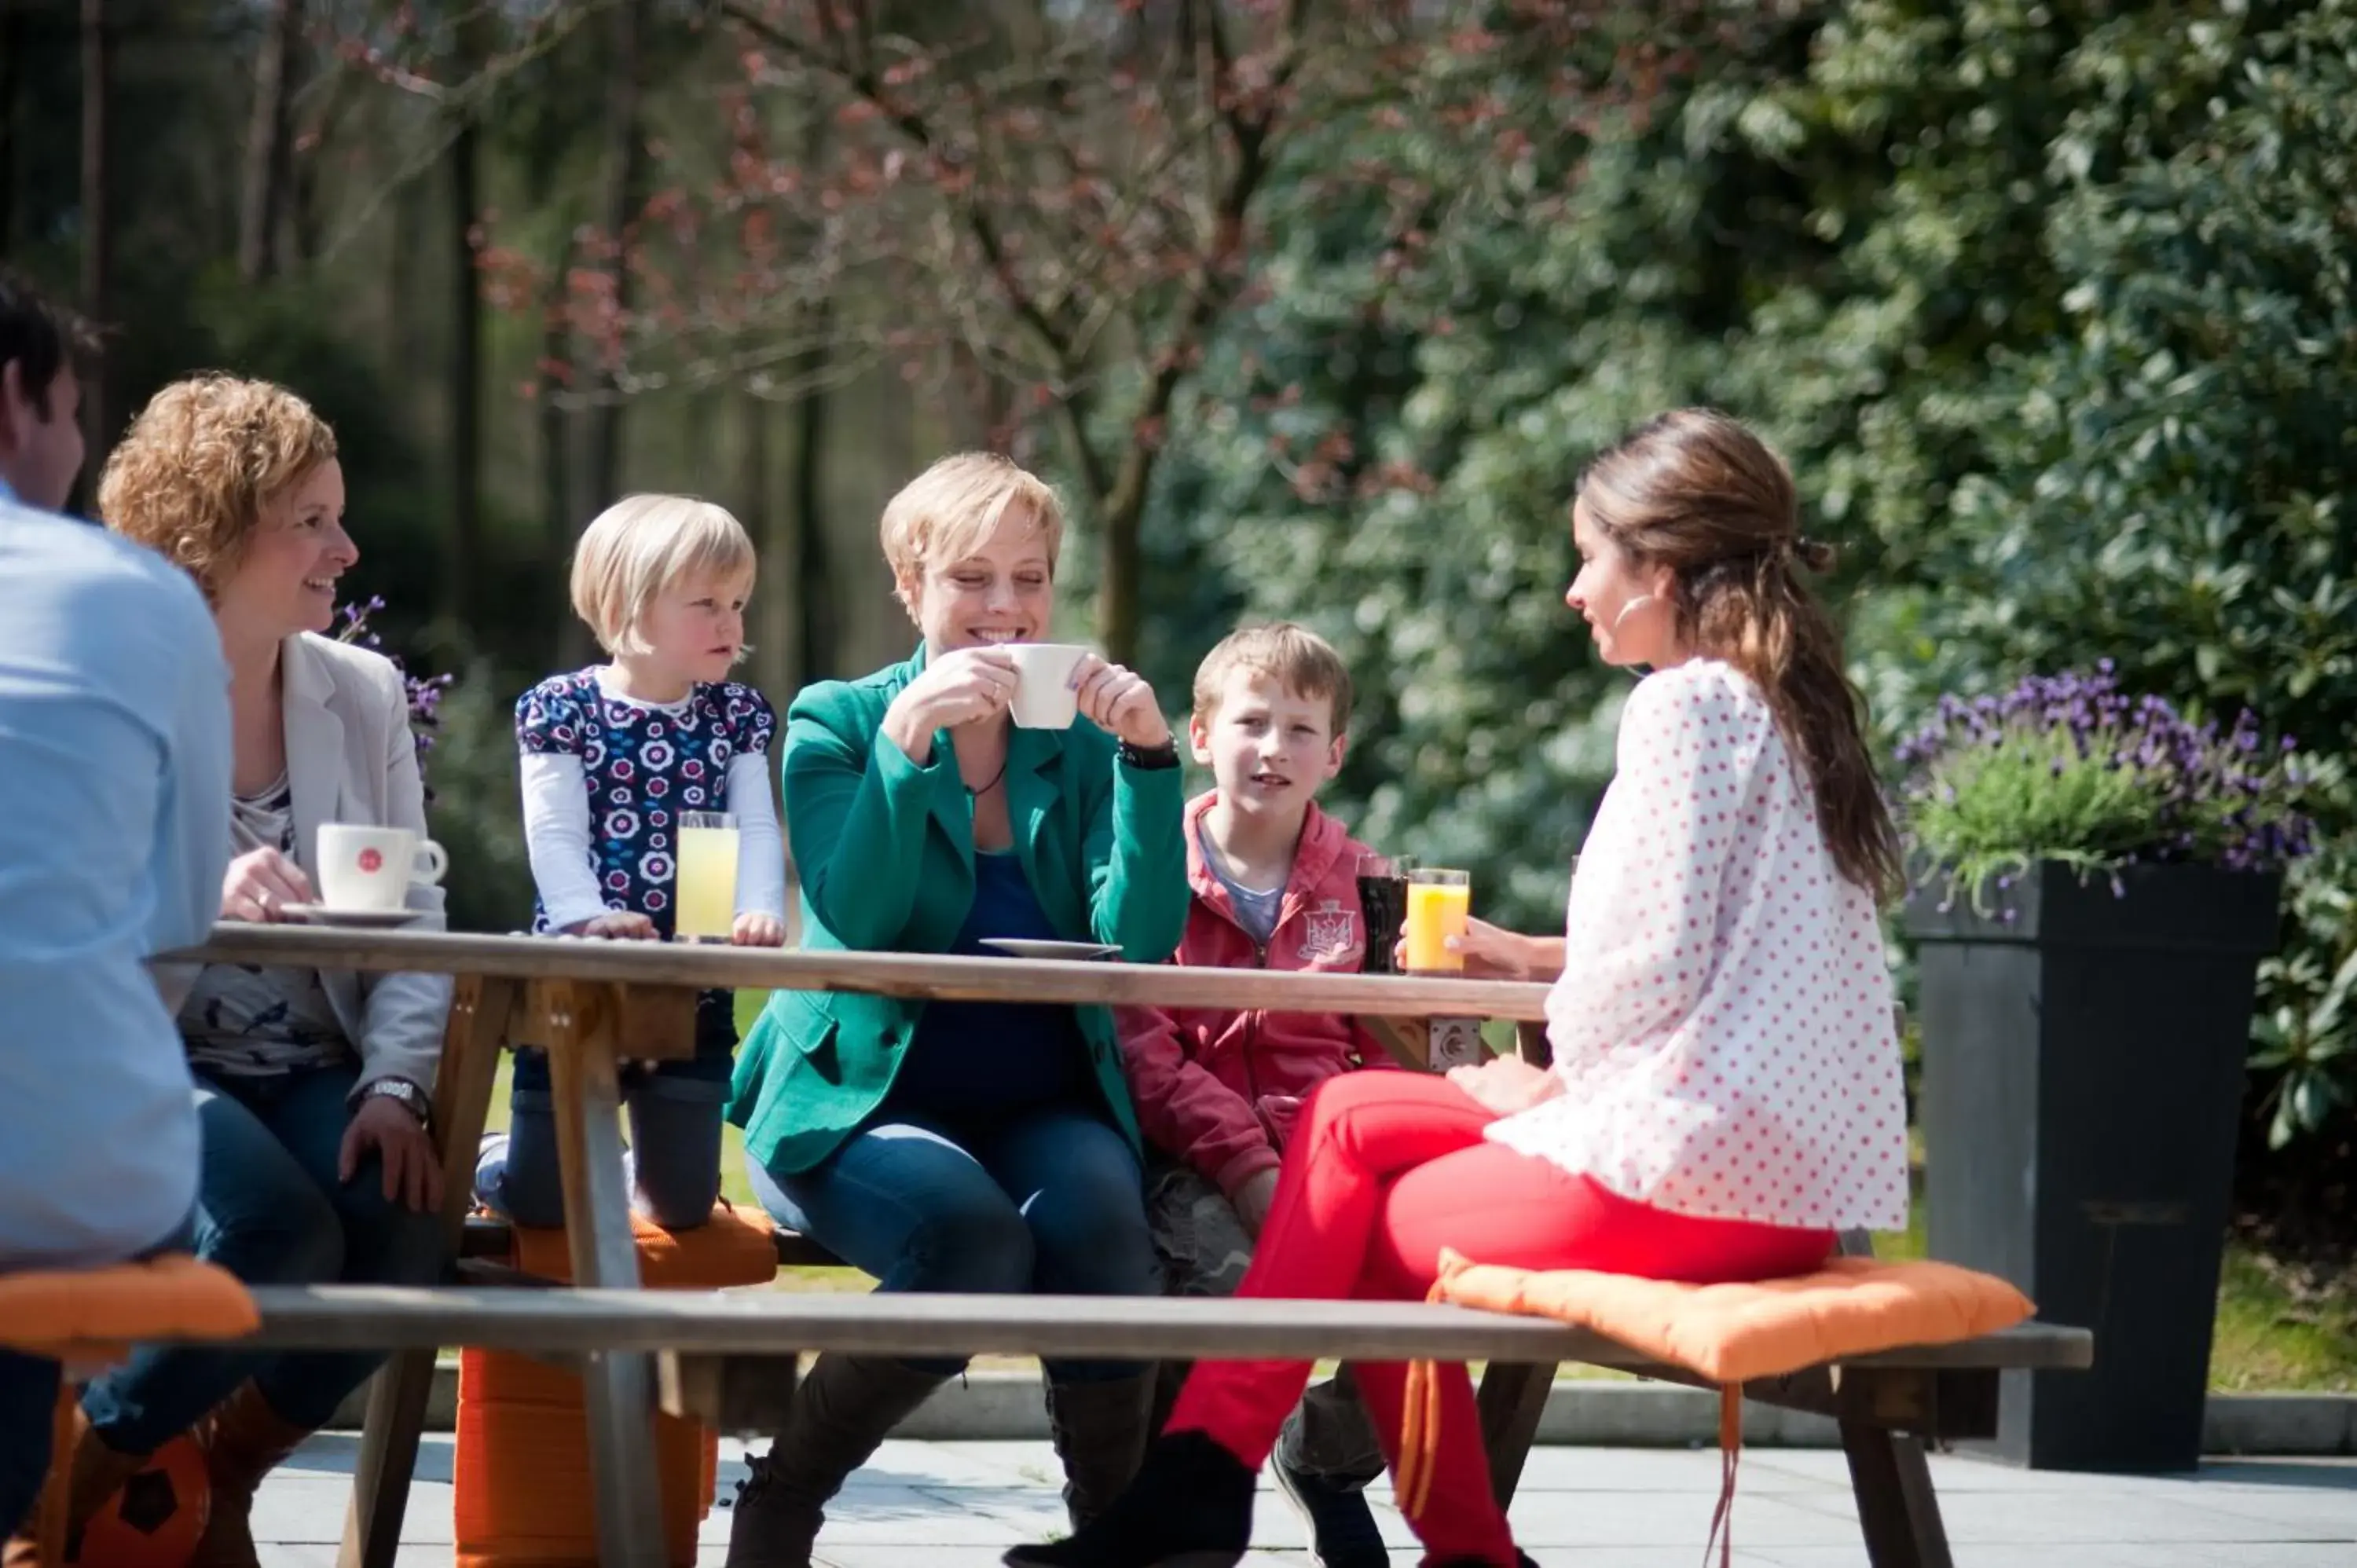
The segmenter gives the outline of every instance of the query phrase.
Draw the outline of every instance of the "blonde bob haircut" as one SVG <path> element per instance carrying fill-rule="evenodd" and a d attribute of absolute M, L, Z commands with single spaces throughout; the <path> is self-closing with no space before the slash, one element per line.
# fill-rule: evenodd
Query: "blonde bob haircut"
<path fill-rule="evenodd" d="M 570 586 L 573 607 L 609 655 L 636 657 L 649 651 L 637 628 L 650 604 L 659 595 L 682 580 L 751 581 L 756 563 L 753 543 L 733 514 L 716 504 L 683 495 L 642 494 L 625 498 L 600 512 L 580 537 L 573 562 Z"/>
<path fill-rule="evenodd" d="M 304 399 L 274 383 L 208 372 L 175 382 L 156 392 L 106 460 L 97 491 L 98 514 L 110 529 L 160 553 L 191 575 L 211 602 L 237 567 L 267 504 L 338 454 L 334 432 Z"/>
<path fill-rule="evenodd" d="M 913 610 L 911 591 L 931 564 L 954 562 L 971 554 L 995 532 L 1012 508 L 1026 510 L 1041 537 L 1052 574 L 1064 532 L 1064 513 L 1052 488 L 1006 457 L 992 453 L 966 452 L 942 457 L 896 494 L 884 509 L 879 530 L 882 548 L 900 600 Z"/>

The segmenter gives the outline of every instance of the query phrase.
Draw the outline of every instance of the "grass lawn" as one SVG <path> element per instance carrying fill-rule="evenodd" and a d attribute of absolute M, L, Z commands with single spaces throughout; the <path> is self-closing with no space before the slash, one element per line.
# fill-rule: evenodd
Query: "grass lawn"
<path fill-rule="evenodd" d="M 2222 1273 L 2210 1376 L 2212 1390 L 2225 1391 L 2295 1391 L 2357 1392 L 2357 1270 L 2304 1267 L 2276 1256 L 2240 1235 L 2231 1235 Z M 1924 1209 L 1919 1196 L 1904 1236 L 1878 1238 L 1878 1252 L 1888 1257 L 1916 1258 L 1925 1254 Z"/>
<path fill-rule="evenodd" d="M 2357 1391 L 2357 1268 L 2302 1264 L 2275 1256 L 2240 1236 L 2230 1238 L 2222 1282 L 2210 1382 L 2214 1390 L 2242 1391 L 2289 1390 Z M 870 1288 L 867 1276 L 847 1269 L 781 1269 L 774 1289 L 856 1291 Z M 723 1193 L 732 1205 L 758 1208 L 746 1180 L 740 1133 L 731 1125 L 724 1128 Z M 1878 1250 L 1884 1256 L 1911 1259 L 1924 1254 L 1923 1209 L 1919 1200 L 1907 1233 L 1878 1238 Z M 495 1130 L 507 1125 L 509 1059 L 503 1058 L 489 1122 Z M 748 1027 L 759 1008 L 762 993 L 743 993 L 737 998 L 740 1029 Z M 1565 1375 L 1607 1379 L 1626 1376 L 1598 1368 L 1566 1369 Z M 978 1358 L 976 1365 L 1028 1366 L 1024 1358 Z"/>
<path fill-rule="evenodd" d="M 2236 1238 L 2230 1240 L 2223 1270 L 2211 1370 L 2211 1387 L 2223 1391 L 2300 1390 L 2357 1392 L 2357 1267 L 2297 1266 Z"/>

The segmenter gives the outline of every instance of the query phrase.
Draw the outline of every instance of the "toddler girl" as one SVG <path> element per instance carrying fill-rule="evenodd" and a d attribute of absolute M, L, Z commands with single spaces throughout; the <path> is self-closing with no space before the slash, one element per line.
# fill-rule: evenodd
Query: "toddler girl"
<path fill-rule="evenodd" d="M 534 931 L 645 940 L 674 935 L 680 812 L 731 812 L 740 837 L 733 942 L 776 947 L 783 943 L 784 857 L 769 768 L 775 714 L 759 691 L 726 678 L 744 652 L 744 612 L 755 575 L 754 548 L 739 523 L 724 509 L 689 497 L 645 495 L 625 499 L 596 518 L 579 542 L 571 578 L 572 601 L 611 661 L 544 680 L 517 702 L 525 832 L 536 891 Z M 643 1213 L 670 1230 L 704 1224 L 718 1195 L 721 1122 L 737 1045 L 732 993 L 710 990 L 698 996 L 694 1058 L 626 1069 L 621 1084 L 630 1116 L 636 1198 Z M 565 1220 L 549 1072 L 544 1052 L 519 1051 L 514 1068 L 510 1133 L 487 1137 L 476 1174 L 479 1199 L 520 1225 L 557 1228 Z"/>

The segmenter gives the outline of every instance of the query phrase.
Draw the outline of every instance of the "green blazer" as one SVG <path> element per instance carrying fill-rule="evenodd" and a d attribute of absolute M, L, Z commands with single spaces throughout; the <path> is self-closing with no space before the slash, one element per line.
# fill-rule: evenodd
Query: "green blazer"
<path fill-rule="evenodd" d="M 783 796 L 791 851 L 800 872 L 804 948 L 945 953 L 960 932 L 974 896 L 973 804 L 955 767 L 948 731 L 937 734 L 931 764 L 920 768 L 878 732 L 888 705 L 925 667 L 922 649 L 911 660 L 854 682 L 818 682 L 791 703 L 783 757 Z M 1012 729 L 1005 785 L 1016 851 L 1039 901 L 1060 938 L 1117 944 L 1128 961 L 1160 962 L 1177 949 L 1189 911 L 1180 768 L 1136 768 L 1119 759 L 1113 737 L 1082 718 L 1067 731 Z M 801 1173 L 824 1160 L 887 1097 L 925 1004 L 921 1000 L 781 990 L 774 993 L 737 1053 L 728 1118 L 745 1131 L 747 1153 L 780 1176 Z M 1134 1146 L 1140 1143 L 1109 1008 L 1075 1009 L 1107 1107 Z"/>

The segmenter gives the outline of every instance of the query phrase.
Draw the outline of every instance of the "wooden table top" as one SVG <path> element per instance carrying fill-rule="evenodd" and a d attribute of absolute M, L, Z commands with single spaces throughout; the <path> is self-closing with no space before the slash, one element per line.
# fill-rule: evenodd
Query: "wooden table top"
<path fill-rule="evenodd" d="M 1178 967 L 1173 965 L 781 949 L 400 929 L 368 930 L 304 925 L 222 922 L 201 947 L 157 956 L 156 962 L 213 961 L 699 988 L 847 992 L 935 1000 L 1017 1001 L 1342 1013 L 1383 1016 L 1452 1016 L 1542 1022 L 1548 986 L 1537 983 Z"/>

